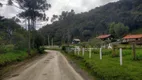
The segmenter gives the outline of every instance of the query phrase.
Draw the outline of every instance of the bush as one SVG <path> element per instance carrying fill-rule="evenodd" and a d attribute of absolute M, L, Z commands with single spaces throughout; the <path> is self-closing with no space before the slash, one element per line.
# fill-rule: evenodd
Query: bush
<path fill-rule="evenodd" d="M 27 38 L 22 34 L 21 34 L 14 32 L 13 35 L 12 42 L 11 40 L 12 44 L 16 47 L 13 47 L 17 50 L 22 50 L 26 48 L 27 48 L 28 44 L 28 38 Z"/>
<path fill-rule="evenodd" d="M 89 45 L 92 45 L 90 46 L 95 47 L 100 48 L 102 44 L 106 43 L 105 42 L 99 39 L 94 38 L 89 40 Z"/>
<path fill-rule="evenodd" d="M 14 45 L 10 44 L 12 45 L 5 45 L 5 48 L 6 52 L 9 52 L 14 50 Z"/>
<path fill-rule="evenodd" d="M 63 45 L 61 49 L 65 52 L 68 53 L 73 51 L 73 49 L 71 49 L 75 47 L 73 46 L 71 46 Z"/>
<path fill-rule="evenodd" d="M 42 54 L 45 53 L 45 48 L 43 47 L 41 47 L 37 49 L 38 53 Z"/>
<path fill-rule="evenodd" d="M 11 45 L 0 45 L 0 53 L 4 53 L 9 52 L 14 50 L 14 45 L 10 44 Z"/>
<path fill-rule="evenodd" d="M 130 49 L 124 49 L 123 52 L 123 56 L 126 56 L 132 54 L 132 50 Z"/>
<path fill-rule="evenodd" d="M 21 61 L 28 57 L 28 53 L 27 55 L 26 51 L 13 51 L 3 54 L 0 55 L 0 65 L 5 65 L 11 62 L 20 61 Z"/>
<path fill-rule="evenodd" d="M 108 55 L 112 53 L 112 50 L 110 49 L 103 49 L 102 52 L 103 55 Z"/>
<path fill-rule="evenodd" d="M 65 51 L 67 46 L 62 46 L 62 50 Z"/>
<path fill-rule="evenodd" d="M 92 53 L 97 54 L 99 54 L 99 49 L 94 49 L 93 48 Z"/>
<path fill-rule="evenodd" d="M 5 50 L 5 49 L 4 45 L 0 45 L 0 54 L 3 53 L 7 52 Z"/>
<path fill-rule="evenodd" d="M 90 44 L 87 42 L 84 42 L 80 43 L 80 47 L 81 46 L 85 48 L 90 47 Z"/>

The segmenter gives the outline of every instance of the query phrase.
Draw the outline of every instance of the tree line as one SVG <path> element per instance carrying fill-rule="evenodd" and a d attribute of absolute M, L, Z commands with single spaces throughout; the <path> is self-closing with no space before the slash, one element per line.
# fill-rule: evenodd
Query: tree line
<path fill-rule="evenodd" d="M 50 38 L 54 38 L 54 43 L 57 44 L 62 44 L 66 43 L 71 42 L 73 38 L 78 38 L 82 40 L 80 41 L 87 41 L 99 35 L 104 34 L 110 34 L 112 32 L 111 30 L 115 31 L 115 36 L 116 34 L 117 38 L 121 38 L 125 34 L 129 33 L 142 27 L 142 6 L 142 1 L 140 0 L 119 0 L 121 1 L 109 3 L 103 6 L 98 7 L 87 12 L 85 12 L 77 14 L 73 11 L 75 10 L 67 11 L 63 11 L 61 15 L 53 15 L 53 18 L 51 19 L 53 23 L 52 24 L 48 24 L 39 30 L 45 38 L 47 43 L 48 41 L 48 35 Z M 113 29 L 112 28 L 113 24 L 116 24 L 115 30 Z M 123 30 L 121 33 L 120 30 Z M 123 29 L 120 29 L 121 28 Z"/>

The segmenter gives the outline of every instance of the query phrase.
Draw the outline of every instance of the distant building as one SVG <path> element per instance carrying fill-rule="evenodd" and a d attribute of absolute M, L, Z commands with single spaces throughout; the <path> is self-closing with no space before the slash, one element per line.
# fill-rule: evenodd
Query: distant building
<path fill-rule="evenodd" d="M 105 35 L 101 35 L 95 38 L 98 38 L 96 39 L 107 40 L 111 40 L 113 38 L 111 34 L 107 34 Z"/>
<path fill-rule="evenodd" d="M 72 44 L 79 44 L 81 42 L 80 39 L 73 39 Z"/>
<path fill-rule="evenodd" d="M 127 42 L 125 43 L 134 42 L 138 44 L 142 44 L 142 34 L 134 34 L 132 35 L 127 35 L 123 37 L 123 41 L 122 42 L 124 43 Z"/>

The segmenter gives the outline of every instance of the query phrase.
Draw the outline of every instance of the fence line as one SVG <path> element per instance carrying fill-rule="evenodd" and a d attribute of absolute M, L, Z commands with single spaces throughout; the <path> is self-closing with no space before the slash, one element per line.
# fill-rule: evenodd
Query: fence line
<path fill-rule="evenodd" d="M 75 55 L 78 54 L 79 56 L 82 49 L 82 56 L 86 55 L 85 54 L 85 51 L 89 51 L 89 55 L 88 53 L 90 59 L 91 57 L 92 59 L 92 50 L 94 49 L 98 49 L 96 48 L 84 48 L 80 49 L 74 48 L 74 53 Z M 119 49 L 120 62 L 121 67 L 123 64 L 123 59 L 122 52 L 122 48 Z M 100 48 L 99 51 L 100 56 L 100 60 L 102 60 L 102 56 L 103 56 L 102 52 L 102 48 Z"/>

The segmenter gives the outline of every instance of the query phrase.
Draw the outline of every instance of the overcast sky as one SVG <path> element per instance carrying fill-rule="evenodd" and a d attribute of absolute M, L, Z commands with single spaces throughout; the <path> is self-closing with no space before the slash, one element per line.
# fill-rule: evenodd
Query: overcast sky
<path fill-rule="evenodd" d="M 47 0 L 48 2 L 49 3 L 50 3 L 52 7 L 46 12 L 47 16 L 51 18 L 53 14 L 60 15 L 62 11 L 70 11 L 71 9 L 75 10 L 76 13 L 84 12 L 89 11 L 89 10 L 94 8 L 97 7 L 101 6 L 102 5 L 106 4 L 110 2 L 114 2 L 119 0 Z M 4 7 L 0 8 L 0 15 L 2 15 L 8 18 L 10 18 L 14 16 L 20 12 L 20 10 L 16 8 L 7 6 L 2 6 Z M 0 0 L 0 2 L 4 2 L 2 3 L 6 4 L 6 1 L 8 0 Z M 40 24 L 45 24 L 45 22 L 43 22 Z"/>

